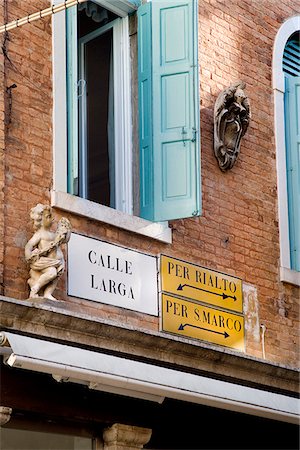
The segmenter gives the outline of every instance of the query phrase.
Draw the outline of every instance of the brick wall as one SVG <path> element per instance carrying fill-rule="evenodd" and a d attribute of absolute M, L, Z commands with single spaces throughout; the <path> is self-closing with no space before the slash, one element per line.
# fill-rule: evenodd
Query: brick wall
<path fill-rule="evenodd" d="M 51 35 L 51 19 L 43 19 L 32 24 L 8 33 L 5 44 L 6 51 L 5 64 L 5 89 L 14 84 L 17 88 L 11 89 L 11 97 L 6 107 L 5 162 L 5 265 L 4 273 L 5 283 L 5 295 L 18 298 L 24 298 L 27 272 L 24 259 L 24 245 L 31 231 L 28 212 L 37 202 L 48 202 L 51 183 L 52 159 L 52 138 L 51 134 L 52 124 Z M 2 2 L 7 12 L 7 22 L 11 21 L 48 6 L 48 1 L 35 1 L 26 0 L 18 1 L 6 0 Z"/>
<path fill-rule="evenodd" d="M 272 84 L 272 55 L 275 36 L 283 21 L 299 12 L 299 2 L 287 1 L 205 1 L 199 0 L 199 49 L 200 59 L 202 160 L 203 216 L 199 220 L 201 226 L 181 230 L 185 235 L 183 241 L 196 248 L 200 263 L 240 276 L 245 282 L 257 287 L 260 320 L 267 328 L 265 339 L 267 359 L 297 364 L 299 289 L 279 282 L 279 240 L 276 181 L 276 157 L 274 135 L 274 115 Z M 241 144 L 241 152 L 236 164 L 232 170 L 224 174 L 218 169 L 212 150 L 213 124 L 213 105 L 220 91 L 232 82 L 240 79 L 246 82 L 246 92 L 249 97 L 252 115 L 250 126 Z M 248 352 L 261 357 L 261 347 L 248 336 Z"/>
<path fill-rule="evenodd" d="M 273 104 L 271 80 L 272 53 L 275 36 L 283 21 L 299 11 L 299 1 L 233 0 L 199 0 L 199 30 L 201 149 L 203 216 L 172 222 L 173 244 L 167 245 L 112 227 L 56 210 L 56 220 L 62 215 L 68 216 L 75 231 L 155 255 L 162 253 L 240 277 L 247 283 L 257 289 L 260 323 L 266 325 L 265 345 L 266 359 L 296 366 L 298 358 L 297 342 L 299 289 L 279 282 L 279 240 L 278 229 Z M 28 274 L 24 258 L 24 245 L 32 233 L 28 210 L 37 203 L 49 201 L 52 182 L 52 118 L 51 19 L 44 19 L 9 33 L 6 43 L 7 55 L 5 59 L 5 88 L 15 83 L 18 87 L 12 90 L 11 105 L 4 143 L 3 122 L 0 131 L 1 149 L 5 146 L 5 228 L 0 221 L 0 230 L 5 230 L 5 246 L 4 295 L 24 300 L 28 295 L 26 282 Z M 239 78 L 245 81 L 252 112 L 252 121 L 241 146 L 241 153 L 234 168 L 225 174 L 220 171 L 213 153 L 213 113 L 214 103 L 220 91 Z M 143 328 L 158 329 L 158 319 L 141 314 L 103 305 L 66 297 L 66 276 L 61 279 L 56 293 L 57 297 L 78 306 L 82 311 Z M 48 6 L 48 1 L 36 1 L 33 9 L 31 0 L 8 0 L 8 20 L 12 20 Z M 248 332 L 247 339 L 247 354 L 262 357 L 262 345 Z M 0 184 L 2 180 L 3 156 L 1 152 L 0 159 Z M 1 84 L 3 76 L 3 54 L 0 58 Z M 3 114 L 3 102 L 0 96 L 0 113 Z"/>

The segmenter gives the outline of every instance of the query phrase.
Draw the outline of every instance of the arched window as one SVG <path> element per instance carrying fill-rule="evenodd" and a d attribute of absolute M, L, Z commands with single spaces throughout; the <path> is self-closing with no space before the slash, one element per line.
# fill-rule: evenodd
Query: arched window
<path fill-rule="evenodd" d="M 285 130 L 286 152 L 287 176 L 288 210 L 289 222 L 290 254 L 290 260 L 291 268 L 300 272 L 300 41 L 300 32 L 295 32 L 289 39 L 284 49 L 283 62 L 283 69 L 285 81 L 284 106 L 285 106 Z"/>
<path fill-rule="evenodd" d="M 300 286 L 300 51 L 299 47 L 300 25 L 300 16 L 296 16 L 286 21 L 278 31 L 275 42 L 273 58 L 273 83 L 275 107 L 275 131 L 277 162 L 278 194 L 279 215 L 281 280 L 295 284 Z"/>

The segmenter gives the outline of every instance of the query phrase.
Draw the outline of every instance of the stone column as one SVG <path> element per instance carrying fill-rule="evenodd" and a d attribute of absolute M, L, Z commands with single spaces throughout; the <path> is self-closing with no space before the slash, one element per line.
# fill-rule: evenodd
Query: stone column
<path fill-rule="evenodd" d="M 10 419 L 12 411 L 12 408 L 8 407 L 0 406 L 0 426 L 1 426 L 7 423 Z"/>
<path fill-rule="evenodd" d="M 104 446 L 104 450 L 123 450 L 142 449 L 143 447 L 150 439 L 152 431 L 151 429 L 127 425 L 117 423 L 112 426 L 104 430 L 103 435 Z"/>

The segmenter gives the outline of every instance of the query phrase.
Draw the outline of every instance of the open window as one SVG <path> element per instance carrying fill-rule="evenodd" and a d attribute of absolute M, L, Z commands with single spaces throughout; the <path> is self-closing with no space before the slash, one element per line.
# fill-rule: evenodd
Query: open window
<path fill-rule="evenodd" d="M 132 184 L 126 181 L 131 178 L 131 133 L 129 66 L 129 41 L 128 18 L 123 18 L 95 2 L 90 1 L 68 9 L 66 15 L 67 59 L 67 102 L 68 192 L 100 204 L 132 214 Z M 123 136 L 126 129 L 126 138 Z"/>
<path fill-rule="evenodd" d="M 200 191 L 200 138 L 199 133 L 197 0 L 154 0 L 141 5 L 136 0 L 92 0 L 67 9 L 64 19 L 54 18 L 54 199 L 53 204 L 65 209 L 72 203 L 73 210 L 96 211 L 94 217 L 100 217 L 115 225 L 132 223 L 134 216 L 153 222 L 158 222 L 199 215 L 201 210 Z M 149 224 L 139 221 L 138 229 L 148 230 Z M 81 200 L 88 200 L 94 204 L 85 207 Z M 60 193 L 67 193 L 79 199 L 75 207 L 74 198 Z M 132 219 L 121 217 L 120 213 L 131 215 Z M 134 25 L 129 34 L 129 23 Z"/>

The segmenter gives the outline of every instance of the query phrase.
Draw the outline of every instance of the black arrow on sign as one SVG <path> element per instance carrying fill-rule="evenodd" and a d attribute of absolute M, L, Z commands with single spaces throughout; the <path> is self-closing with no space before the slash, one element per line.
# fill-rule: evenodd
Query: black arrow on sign
<path fill-rule="evenodd" d="M 179 330 L 185 330 L 183 329 L 187 326 L 199 329 L 210 332 L 217 334 L 223 335 L 225 339 L 226 338 L 230 336 L 226 331 L 222 332 L 220 332 L 208 329 L 194 325 L 190 324 L 181 324 L 178 329 Z"/>
<path fill-rule="evenodd" d="M 182 291 L 184 287 L 190 287 L 190 288 L 206 292 L 210 293 L 214 295 L 221 296 L 223 299 L 224 300 L 227 298 L 232 298 L 235 302 L 237 299 L 235 295 L 234 296 L 228 295 L 224 293 L 216 293 L 209 290 L 208 290 L 201 288 L 186 284 L 179 284 L 177 290 L 181 290 Z"/>

